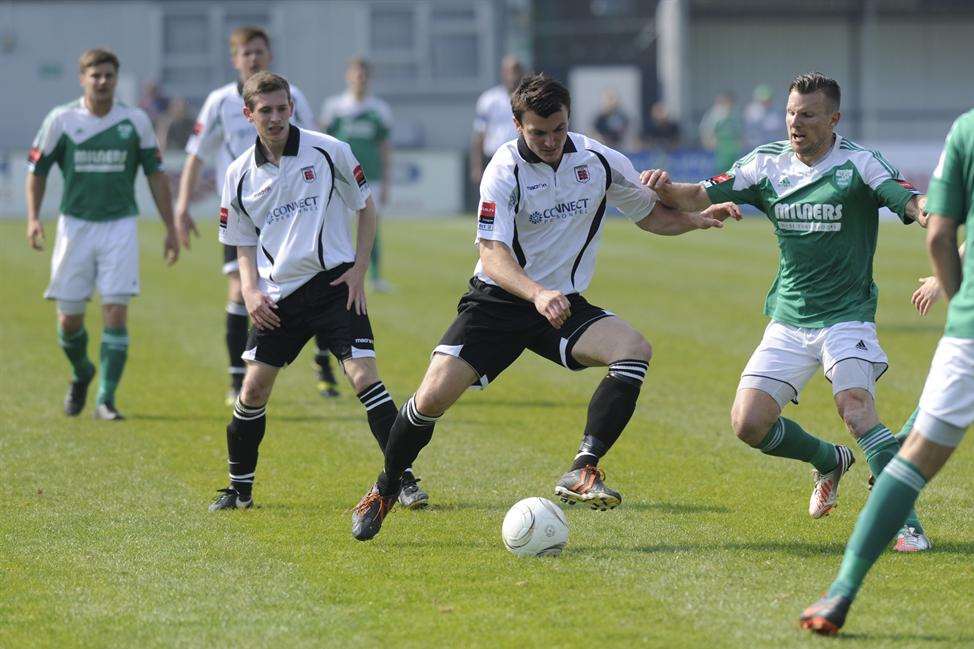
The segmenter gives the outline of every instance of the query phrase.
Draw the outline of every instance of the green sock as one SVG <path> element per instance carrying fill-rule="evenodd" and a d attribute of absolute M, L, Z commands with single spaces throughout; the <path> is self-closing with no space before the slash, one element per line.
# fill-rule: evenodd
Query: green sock
<path fill-rule="evenodd" d="M 810 463 L 821 473 L 828 473 L 836 468 L 838 461 L 835 446 L 808 433 L 798 424 L 791 420 L 781 417 L 772 427 L 765 438 L 761 441 L 759 448 L 763 453 L 778 457 L 783 457 L 805 461 Z"/>
<path fill-rule="evenodd" d="M 103 331 L 100 353 L 101 375 L 97 399 L 97 403 L 114 403 L 115 391 L 120 381 L 127 357 L 127 352 L 129 341 L 126 327 L 110 328 L 106 327 Z"/>
<path fill-rule="evenodd" d="M 881 423 L 870 429 L 867 433 L 857 440 L 860 447 L 864 453 L 871 472 L 874 478 L 878 478 L 884 468 L 896 454 L 899 450 L 901 443 L 893 437 L 889 429 Z M 915 511 L 911 510 L 906 520 L 906 525 L 915 528 L 917 532 L 924 533 L 923 528 Z"/>
<path fill-rule="evenodd" d="M 58 333 L 59 343 L 68 359 L 73 371 L 73 377 L 75 381 L 89 381 L 95 372 L 95 367 L 89 359 L 87 353 L 88 337 L 87 330 L 83 327 L 74 332 L 66 333 L 58 326 Z"/>
<path fill-rule="evenodd" d="M 828 596 L 841 595 L 851 598 L 855 597 L 867 573 L 900 528 L 927 481 L 912 463 L 897 455 L 892 459 L 878 478 L 864 508 L 861 512 L 847 546 L 838 576 L 828 591 Z"/>
<path fill-rule="evenodd" d="M 911 431 L 919 413 L 919 406 L 916 408 L 900 430 L 895 436 L 902 446 Z"/>

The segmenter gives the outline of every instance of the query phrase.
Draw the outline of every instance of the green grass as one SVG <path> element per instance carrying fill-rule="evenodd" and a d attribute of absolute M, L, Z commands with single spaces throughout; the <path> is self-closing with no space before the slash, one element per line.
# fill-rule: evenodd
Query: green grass
<path fill-rule="evenodd" d="M 760 309 L 776 263 L 775 243 L 766 222 L 755 220 L 675 239 L 647 236 L 620 222 L 608 223 L 590 299 L 627 319 L 652 341 L 656 354 L 634 418 L 603 466 L 627 500 L 614 512 L 568 509 L 572 537 L 560 559 L 519 560 L 503 549 L 498 531 L 509 505 L 528 495 L 547 495 L 576 450 L 589 396 L 604 372 L 569 373 L 528 353 L 484 393 L 470 393 L 443 419 L 417 466 L 434 505 L 422 512 L 394 511 L 376 540 L 360 544 L 350 537 L 348 512 L 374 477 L 381 462 L 359 404 L 347 387 L 339 401 L 322 401 L 314 391 L 309 350 L 281 376 L 272 396 L 255 493 L 260 509 L 213 516 L 205 507 L 226 480 L 223 334 L 225 290 L 213 224 L 174 269 L 161 264 L 161 227 L 141 223 L 143 295 L 132 305 L 130 358 L 117 400 L 129 421 L 109 424 L 59 413 L 69 371 L 55 340 L 54 307 L 42 300 L 50 257 L 27 249 L 21 222 L 3 222 L 0 411 L 0 646 L 115 647 L 553 647 L 557 646 L 750 647 L 825 646 L 795 629 L 796 615 L 830 583 L 867 490 L 865 461 L 844 482 L 840 510 L 817 522 L 805 513 L 811 481 L 808 466 L 761 455 L 737 441 L 729 429 L 728 411 L 741 369 L 766 325 Z M 918 504 L 936 549 L 921 556 L 884 556 L 870 577 L 847 625 L 843 647 L 945 647 L 974 645 L 974 458 L 963 447 Z M 416 388 L 434 344 L 451 319 L 474 263 L 471 221 L 388 221 L 383 234 L 387 272 L 398 291 L 370 298 L 382 377 L 399 403 Z M 878 390 L 881 419 L 896 429 L 913 409 L 943 324 L 943 305 L 924 320 L 908 304 L 916 277 L 929 273 L 918 229 L 882 225 L 877 260 L 880 336 L 892 363 Z M 848 441 L 824 378 L 816 377 L 788 413 L 809 430 L 833 441 Z M 96 356 L 101 316 L 90 308 L 91 353 Z"/>

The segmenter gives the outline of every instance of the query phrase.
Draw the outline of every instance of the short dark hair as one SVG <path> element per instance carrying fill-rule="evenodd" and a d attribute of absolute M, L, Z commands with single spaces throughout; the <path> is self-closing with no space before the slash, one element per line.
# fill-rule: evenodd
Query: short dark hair
<path fill-rule="evenodd" d="M 291 95 L 289 82 L 283 77 L 267 71 L 261 71 L 251 76 L 244 84 L 242 94 L 245 104 L 249 110 L 253 110 L 257 95 L 274 92 L 280 90 L 284 90 L 287 96 L 289 104 L 291 101 Z"/>
<path fill-rule="evenodd" d="M 79 59 L 79 72 L 83 74 L 87 68 L 106 63 L 112 64 L 117 72 L 119 68 L 119 59 L 112 51 L 102 48 L 95 48 L 84 51 Z"/>
<path fill-rule="evenodd" d="M 559 81 L 541 73 L 523 77 L 511 96 L 511 107 L 515 118 L 520 122 L 523 115 L 526 111 L 531 111 L 544 118 L 548 117 L 563 107 L 570 113 L 571 107 L 571 100 L 569 90 Z"/>
<path fill-rule="evenodd" d="M 804 95 L 820 91 L 834 104 L 834 110 L 838 111 L 840 106 L 841 98 L 841 92 L 839 84 L 833 79 L 817 72 L 813 72 L 799 75 L 794 78 L 789 87 L 789 93 L 794 91 Z"/>
<path fill-rule="evenodd" d="M 238 48 L 243 47 L 252 40 L 258 38 L 262 39 L 267 46 L 270 47 L 270 40 L 268 35 L 264 29 L 256 26 L 244 26 L 236 28 L 232 31 L 229 40 L 231 55 L 235 54 Z"/>

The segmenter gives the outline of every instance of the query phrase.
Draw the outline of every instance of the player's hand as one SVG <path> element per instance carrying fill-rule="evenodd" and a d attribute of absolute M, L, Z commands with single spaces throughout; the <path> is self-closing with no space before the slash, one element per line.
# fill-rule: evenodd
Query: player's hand
<path fill-rule="evenodd" d="M 916 220 L 919 225 L 923 228 L 927 227 L 929 219 L 929 215 L 926 209 L 927 199 L 927 195 L 919 195 L 917 198 L 917 208 L 918 212 Z"/>
<path fill-rule="evenodd" d="M 198 239 L 200 235 L 195 223 L 188 210 L 178 211 L 175 216 L 176 229 L 182 246 L 189 250 L 191 241 L 190 236 L 191 231 Z"/>
<path fill-rule="evenodd" d="M 251 289 L 248 291 L 244 291 L 243 295 L 246 307 L 251 320 L 257 328 L 267 330 L 274 329 L 280 326 L 281 322 L 279 317 L 276 312 L 278 306 L 271 298 L 264 293 L 256 289 Z"/>
<path fill-rule="evenodd" d="M 164 258 L 168 266 L 175 264 L 179 257 L 179 243 L 177 234 L 175 228 L 172 228 L 167 231 L 164 242 Z"/>
<path fill-rule="evenodd" d="M 28 220 L 26 236 L 30 247 L 35 250 L 42 251 L 45 238 L 42 222 L 38 219 Z"/>
<path fill-rule="evenodd" d="M 361 265 L 355 264 L 335 280 L 331 282 L 330 286 L 336 286 L 345 283 L 348 288 L 348 297 L 346 307 L 347 310 L 351 310 L 354 304 L 356 314 L 362 315 L 367 313 L 366 297 L 364 288 L 367 265 Z"/>
<path fill-rule="evenodd" d="M 920 285 L 912 295 L 911 301 L 917 311 L 921 315 L 926 315 L 932 306 L 942 297 L 942 293 L 939 282 L 935 276 L 917 278 Z"/>
<path fill-rule="evenodd" d="M 740 208 L 735 204 L 731 202 L 725 202 L 712 205 L 701 212 L 697 213 L 691 213 L 691 219 L 699 229 L 707 229 L 711 227 L 715 227 L 719 228 L 723 227 L 723 222 L 728 218 L 732 218 L 739 221 L 742 217 Z"/>
<path fill-rule="evenodd" d="M 640 179 L 643 184 L 657 193 L 665 203 L 669 197 L 669 190 L 672 186 L 671 178 L 668 172 L 662 169 L 652 169 L 643 171 L 640 175 Z"/>
<path fill-rule="evenodd" d="M 533 301 L 537 311 L 549 321 L 553 328 L 558 329 L 567 321 L 571 314 L 569 301 L 561 292 L 553 290 L 543 289 L 536 294 Z"/>

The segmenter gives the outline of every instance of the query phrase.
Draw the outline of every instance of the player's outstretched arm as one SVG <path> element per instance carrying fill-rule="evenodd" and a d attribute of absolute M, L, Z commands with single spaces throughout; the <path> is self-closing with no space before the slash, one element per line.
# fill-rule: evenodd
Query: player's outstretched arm
<path fill-rule="evenodd" d="M 571 314 L 568 300 L 561 292 L 548 289 L 531 279 L 517 262 L 509 248 L 499 240 L 479 239 L 480 257 L 485 273 L 502 288 L 510 293 L 533 303 L 537 311 L 556 329 L 560 328 Z"/>
<path fill-rule="evenodd" d="M 279 316 L 275 312 L 278 308 L 276 303 L 267 295 L 259 290 L 256 256 L 256 246 L 237 246 L 239 272 L 241 280 L 241 290 L 248 314 L 256 327 L 262 329 L 273 329 L 279 327 L 281 323 Z"/>
<path fill-rule="evenodd" d="M 960 255 L 957 248 L 957 237 L 958 221 L 938 214 L 930 215 L 928 226 L 927 245 L 937 279 L 948 300 L 959 290 L 962 278 L 962 271 Z"/>
<path fill-rule="evenodd" d="M 690 211 L 699 211 L 704 210 L 711 205 L 711 201 L 705 189 L 702 185 L 691 183 L 673 183 L 667 171 L 660 169 L 644 170 L 640 175 L 640 179 L 643 184 L 656 192 L 663 203 L 676 209 Z"/>
<path fill-rule="evenodd" d="M 189 208 L 192 192 L 196 185 L 204 161 L 192 154 L 188 154 L 180 178 L 176 204 L 175 222 L 178 235 L 181 243 L 186 249 L 190 249 L 190 231 L 199 238 L 199 232 L 189 212 Z"/>
<path fill-rule="evenodd" d="M 715 228 L 722 228 L 724 219 L 731 218 L 738 220 L 742 218 L 740 208 L 733 203 L 726 202 L 710 206 L 700 212 L 685 212 L 676 210 L 660 203 L 656 204 L 650 214 L 635 224 L 640 228 L 655 234 L 667 236 L 679 235 L 693 230 Z"/>
<path fill-rule="evenodd" d="M 25 192 L 27 204 L 27 229 L 26 234 L 29 245 L 34 249 L 39 251 L 43 250 L 44 236 L 43 226 L 39 217 L 40 209 L 46 187 L 46 176 L 28 172 L 26 180 L 26 188 Z"/>
<path fill-rule="evenodd" d="M 152 196 L 158 211 L 166 229 L 166 233 L 164 241 L 164 257 L 168 265 L 174 264 L 178 259 L 180 246 L 176 231 L 172 208 L 172 200 L 170 182 L 168 176 L 160 170 L 150 174 L 147 178 Z"/>
<path fill-rule="evenodd" d="M 334 286 L 344 283 L 348 285 L 348 295 L 346 309 L 350 311 L 354 305 L 357 315 L 367 313 L 366 297 L 364 288 L 366 272 L 369 265 L 377 227 L 377 216 L 374 202 L 370 195 L 366 202 L 365 207 L 358 211 L 358 220 L 355 262 L 354 265 L 330 284 Z"/>

